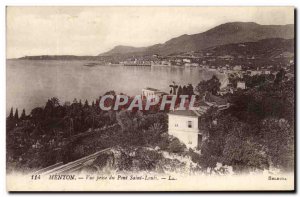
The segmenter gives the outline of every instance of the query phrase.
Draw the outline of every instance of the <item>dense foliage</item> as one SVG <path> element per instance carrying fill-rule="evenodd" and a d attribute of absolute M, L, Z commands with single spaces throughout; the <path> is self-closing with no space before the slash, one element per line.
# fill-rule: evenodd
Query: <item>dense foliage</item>
<path fill-rule="evenodd" d="M 98 99 L 90 105 L 86 100 L 84 104 L 75 98 L 72 104 L 67 104 L 61 105 L 57 98 L 52 98 L 47 101 L 45 107 L 38 107 L 33 109 L 30 114 L 26 116 L 24 109 L 20 118 L 18 114 L 18 108 L 13 114 L 13 108 L 7 119 L 7 158 L 11 165 L 23 169 L 31 169 L 49 166 L 60 161 L 68 162 L 93 153 L 107 147 L 121 146 L 125 147 L 136 146 L 145 146 L 154 147 L 162 143 L 167 147 L 170 140 L 166 136 L 163 140 L 162 134 L 166 133 L 167 129 L 167 117 L 165 112 L 151 111 L 147 112 L 118 110 L 102 111 L 99 106 L 99 101 Z M 110 94 L 115 95 L 113 90 L 105 94 Z"/>
<path fill-rule="evenodd" d="M 228 95 L 231 105 L 229 109 L 222 111 L 215 109 L 209 110 L 201 119 L 201 129 L 207 137 L 203 142 L 201 148 L 201 155 L 192 155 L 195 161 L 199 163 L 206 172 L 206 168 L 213 169 L 217 163 L 232 166 L 236 172 L 242 172 L 262 170 L 274 167 L 284 170 L 292 170 L 294 166 L 294 81 L 285 79 L 281 75 L 280 71 L 277 75 L 281 79 L 270 81 L 262 80 L 253 87 L 245 90 L 237 90 L 234 94 Z M 252 77 L 251 81 L 255 81 L 258 77 Z"/>

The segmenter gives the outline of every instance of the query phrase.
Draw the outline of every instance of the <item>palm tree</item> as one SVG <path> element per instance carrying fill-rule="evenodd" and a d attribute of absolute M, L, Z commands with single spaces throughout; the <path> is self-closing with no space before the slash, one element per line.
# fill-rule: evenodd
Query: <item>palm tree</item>
<path fill-rule="evenodd" d="M 50 100 L 51 103 L 53 107 L 56 107 L 60 105 L 59 103 L 59 99 L 55 97 L 52 97 Z"/>
<path fill-rule="evenodd" d="M 154 124 L 150 126 L 148 130 L 146 131 L 148 136 L 147 141 L 146 139 L 147 143 L 151 144 L 151 142 L 157 142 L 157 140 L 159 136 L 163 131 L 163 126 L 159 123 L 154 123 Z"/>
<path fill-rule="evenodd" d="M 149 127 L 149 131 L 153 131 L 157 133 L 162 133 L 163 131 L 163 126 L 159 123 L 155 123 Z"/>
<path fill-rule="evenodd" d="M 172 88 L 171 89 L 170 93 L 173 93 L 173 95 L 176 95 L 178 93 L 176 91 L 178 87 L 178 85 L 175 85 L 177 84 L 173 81 L 171 85 L 168 86 Z M 173 92 L 171 92 L 171 91 L 172 91 Z"/>

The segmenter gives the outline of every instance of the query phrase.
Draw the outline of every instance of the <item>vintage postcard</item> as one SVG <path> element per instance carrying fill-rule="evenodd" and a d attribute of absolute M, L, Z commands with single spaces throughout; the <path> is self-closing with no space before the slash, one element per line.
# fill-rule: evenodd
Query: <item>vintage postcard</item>
<path fill-rule="evenodd" d="M 80 7 L 63 6 L 32 7 L 7 6 L 6 11 L 6 168 L 8 191 L 295 191 L 295 33 L 293 7 Z"/>

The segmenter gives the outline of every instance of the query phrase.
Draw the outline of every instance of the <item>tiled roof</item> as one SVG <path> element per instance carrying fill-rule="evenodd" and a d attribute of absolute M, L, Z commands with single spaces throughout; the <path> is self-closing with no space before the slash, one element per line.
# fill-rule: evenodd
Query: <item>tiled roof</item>
<path fill-rule="evenodd" d="M 149 87 L 144 88 L 147 90 L 154 91 L 160 91 L 160 90 L 153 88 Z"/>
<path fill-rule="evenodd" d="M 198 116 L 194 111 L 190 110 L 176 110 L 174 111 L 170 111 L 169 114 L 183 116 L 193 116 L 197 117 Z"/>
<path fill-rule="evenodd" d="M 204 115 L 209 108 L 210 107 L 203 106 L 199 106 L 201 107 L 197 110 L 179 110 L 171 111 L 168 113 L 172 115 L 187 116 L 191 116 L 198 117 Z"/>

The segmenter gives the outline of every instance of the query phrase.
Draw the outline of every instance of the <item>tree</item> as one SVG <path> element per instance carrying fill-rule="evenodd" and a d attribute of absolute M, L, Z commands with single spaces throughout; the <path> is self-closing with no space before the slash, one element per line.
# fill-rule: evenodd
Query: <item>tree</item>
<path fill-rule="evenodd" d="M 86 100 L 84 106 L 86 108 L 90 107 L 89 106 L 88 100 Z"/>
<path fill-rule="evenodd" d="M 74 119 L 72 117 L 68 116 L 66 116 L 65 119 L 66 120 L 65 123 L 68 131 L 70 132 L 68 133 L 70 137 L 71 136 L 74 134 Z"/>
<path fill-rule="evenodd" d="M 89 111 L 89 113 L 85 119 L 85 123 L 90 127 L 91 125 L 92 131 L 95 127 L 96 120 L 98 122 L 97 120 L 98 116 L 95 108 L 91 108 Z"/>
<path fill-rule="evenodd" d="M 26 119 L 26 116 L 25 109 L 23 109 L 22 112 L 20 119 L 22 120 Z"/>
<path fill-rule="evenodd" d="M 177 94 L 178 96 L 183 95 L 183 90 L 181 86 L 179 86 Z"/>
<path fill-rule="evenodd" d="M 16 109 L 14 117 L 15 120 L 19 120 L 18 109 Z"/>
<path fill-rule="evenodd" d="M 184 85 L 182 89 L 182 95 L 188 95 L 188 91 L 186 86 Z"/>
<path fill-rule="evenodd" d="M 154 123 L 154 124 L 150 126 L 148 130 L 145 131 L 145 139 L 146 143 L 151 144 L 157 143 L 159 140 L 160 136 L 164 130 L 163 129 L 163 125 L 162 125 L 159 123 Z"/>
<path fill-rule="evenodd" d="M 259 135 L 257 129 L 251 124 L 247 124 L 240 121 L 236 118 L 230 115 L 226 114 L 228 112 L 217 112 L 213 110 L 206 113 L 200 120 L 202 125 L 201 129 L 206 137 L 201 146 L 201 154 L 198 163 L 204 169 L 211 168 L 215 168 L 217 163 L 220 163 L 232 166 L 235 171 L 240 171 L 261 169 L 261 170 L 269 167 L 268 159 L 263 147 L 259 142 Z"/>
<path fill-rule="evenodd" d="M 54 97 L 53 96 L 50 100 L 51 103 L 54 108 L 59 106 L 60 105 L 59 100 L 58 98 Z"/>
<path fill-rule="evenodd" d="M 268 161 L 267 156 L 263 150 L 262 146 L 259 145 L 261 144 L 256 143 L 252 140 L 248 139 L 241 133 L 241 131 L 235 133 L 234 129 L 226 138 L 226 143 L 223 152 L 223 162 L 224 164 L 233 166 L 234 171 L 239 171 L 243 172 L 248 171 L 254 171 L 257 169 L 263 170 L 269 168 L 269 164 Z M 239 129 L 243 129 L 245 128 L 241 128 Z"/>
<path fill-rule="evenodd" d="M 274 83 L 278 85 L 278 84 L 282 82 L 285 76 L 285 71 L 283 69 L 279 69 L 281 70 L 276 74 L 276 79 L 275 77 Z"/>
<path fill-rule="evenodd" d="M 163 126 L 159 123 L 155 123 L 149 127 L 149 131 L 153 133 L 157 133 L 161 134 L 163 130 Z"/>
<path fill-rule="evenodd" d="M 250 88 L 259 87 L 263 85 L 264 85 L 267 80 L 267 75 L 261 74 L 263 75 L 256 75 L 252 76 L 246 75 L 244 78 L 246 85 L 246 86 Z"/>
<path fill-rule="evenodd" d="M 45 107 L 44 112 L 46 118 L 51 118 L 56 116 L 56 114 L 57 110 L 56 112 L 57 107 L 59 107 L 60 106 L 59 101 L 59 99 L 55 97 L 50 98 L 52 99 L 48 99 L 48 100 Z"/>
<path fill-rule="evenodd" d="M 9 115 L 7 118 L 6 124 L 6 128 L 8 132 L 9 131 L 15 127 L 15 123 L 14 118 L 13 109 L 12 107 Z"/>
<path fill-rule="evenodd" d="M 262 137 L 263 143 L 266 147 L 266 151 L 269 156 L 271 161 L 274 166 L 284 170 L 289 170 L 293 169 L 294 165 L 294 129 L 292 125 L 290 125 L 288 121 L 284 119 L 268 118 L 262 122 Z"/>
<path fill-rule="evenodd" d="M 187 89 L 187 95 L 190 95 L 188 96 L 194 95 L 194 89 L 192 85 L 193 84 L 188 84 Z"/>
<path fill-rule="evenodd" d="M 37 123 L 44 119 L 44 112 L 43 108 L 39 107 L 32 109 L 31 114 L 32 120 L 36 123 Z"/>
<path fill-rule="evenodd" d="M 10 113 L 8 117 L 9 120 L 12 120 L 13 118 L 13 106 L 10 111 Z"/>
<path fill-rule="evenodd" d="M 132 113 L 133 112 L 125 111 L 121 111 L 116 114 L 116 119 L 119 125 L 120 125 L 123 132 L 131 132 L 135 131 L 138 127 L 138 123 L 137 120 Z"/>
<path fill-rule="evenodd" d="M 217 142 L 213 140 L 206 140 L 202 142 L 201 149 L 201 154 L 198 158 L 195 154 L 196 157 L 194 158 L 195 160 L 206 172 L 207 168 L 212 168 L 216 167 L 217 162 L 220 162 L 220 155 L 218 154 L 220 145 L 217 145 Z"/>
<path fill-rule="evenodd" d="M 217 94 L 220 89 L 221 84 L 218 78 L 214 75 L 213 74 L 212 78 L 206 81 L 202 81 L 197 85 L 195 89 L 198 94 L 202 96 L 204 95 L 206 91 L 210 92 L 215 95 Z"/>
<path fill-rule="evenodd" d="M 73 103 L 74 105 L 74 103 L 77 104 L 78 102 L 76 98 L 74 98 Z"/>
<path fill-rule="evenodd" d="M 176 91 L 178 87 L 178 85 L 175 85 L 177 84 L 173 81 L 171 85 L 168 86 L 172 88 L 171 89 L 170 93 L 172 94 L 172 92 L 175 96 L 177 92 L 178 91 Z"/>

